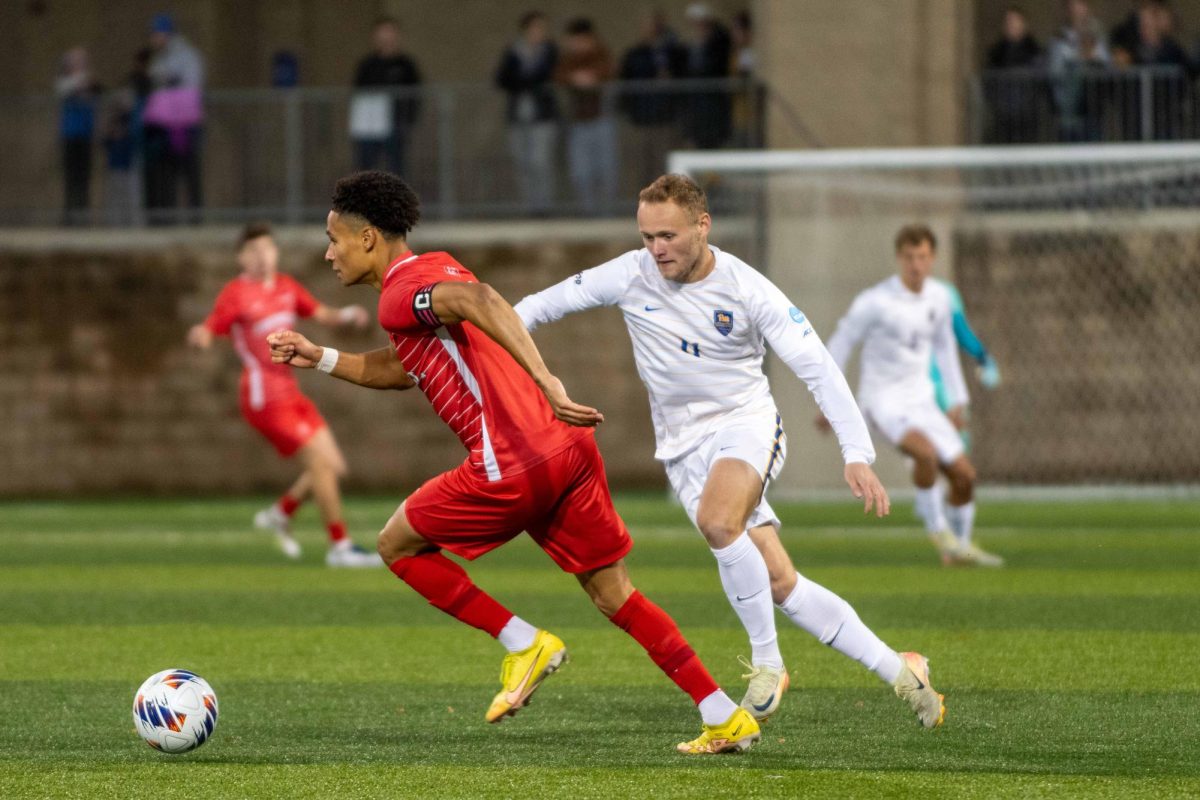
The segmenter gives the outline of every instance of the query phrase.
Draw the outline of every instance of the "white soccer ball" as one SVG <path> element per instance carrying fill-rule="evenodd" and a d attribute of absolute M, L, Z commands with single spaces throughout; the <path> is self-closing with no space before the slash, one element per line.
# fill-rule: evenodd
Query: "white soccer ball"
<path fill-rule="evenodd" d="M 185 669 L 169 669 L 154 674 L 145 681 L 134 696 L 132 715 L 138 734 L 152 747 L 165 753 L 183 753 L 194 749 L 206 742 L 215 730 L 218 714 L 217 697 L 206 680 Z"/>

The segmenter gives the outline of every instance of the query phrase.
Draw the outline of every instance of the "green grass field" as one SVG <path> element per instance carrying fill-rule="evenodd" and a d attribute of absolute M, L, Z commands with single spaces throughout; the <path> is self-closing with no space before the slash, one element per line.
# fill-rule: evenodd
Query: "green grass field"
<path fill-rule="evenodd" d="M 979 537 L 1011 562 L 999 571 L 942 570 L 903 504 L 888 522 L 865 521 L 852 505 L 781 506 L 786 542 L 801 571 L 843 595 L 887 642 L 930 655 L 934 684 L 947 695 L 947 725 L 928 733 L 875 677 L 780 619 L 781 642 L 793 687 L 758 748 L 743 756 L 696 760 L 675 755 L 674 743 L 699 732 L 694 708 L 629 639 L 594 611 L 578 587 L 524 537 L 470 567 L 478 583 L 531 622 L 558 632 L 572 650 L 572 662 L 544 686 L 529 709 L 499 726 L 486 726 L 482 715 L 496 687 L 502 649 L 485 635 L 443 617 L 385 571 L 328 571 L 313 510 L 304 509 L 296 526 L 307 549 L 302 564 L 284 563 L 268 538 L 249 529 L 253 500 L 201 502 L 0 503 L 0 797 L 338 797 L 997 797 L 1197 797 L 1200 787 L 1200 503 L 981 504 Z M 740 698 L 738 655 L 747 652 L 745 638 L 721 591 L 712 557 L 679 511 L 656 498 L 624 497 L 619 504 L 638 543 L 628 562 L 636 585 L 671 612 L 719 681 Z M 219 696 L 221 715 L 213 740 L 191 755 L 165 756 L 149 749 L 135 735 L 129 714 L 133 692 L 147 675 L 167 667 L 187 667 L 208 678 Z M 365 544 L 392 511 L 391 501 L 354 501 L 347 511 L 353 534 Z"/>

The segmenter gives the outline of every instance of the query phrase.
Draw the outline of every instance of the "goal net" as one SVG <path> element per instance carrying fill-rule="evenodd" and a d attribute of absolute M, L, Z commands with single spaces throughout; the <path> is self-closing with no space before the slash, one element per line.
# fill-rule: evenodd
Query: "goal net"
<path fill-rule="evenodd" d="M 971 392 L 971 453 L 983 483 L 1018 485 L 1091 485 L 1194 486 L 1200 482 L 1200 168 L 1200 144 L 925 149 L 915 150 L 689 152 L 672 154 L 670 170 L 691 174 L 707 189 L 715 221 L 710 240 L 766 272 L 812 320 L 825 340 L 857 292 L 895 273 L 892 238 L 905 222 L 927 222 L 940 238 L 934 275 L 953 281 L 961 292 L 968 319 L 999 365 L 1003 382 L 992 391 L 979 386 L 972 360 L 961 353 Z M 812 431 L 814 405 L 803 385 L 776 360 L 768 368 L 787 426 L 792 462 L 781 481 L 784 492 L 836 487 L 840 478 L 836 446 Z M 877 433 L 875 439 L 890 486 L 907 486 L 904 466 Z M 857 358 L 846 376 L 857 386 Z"/>

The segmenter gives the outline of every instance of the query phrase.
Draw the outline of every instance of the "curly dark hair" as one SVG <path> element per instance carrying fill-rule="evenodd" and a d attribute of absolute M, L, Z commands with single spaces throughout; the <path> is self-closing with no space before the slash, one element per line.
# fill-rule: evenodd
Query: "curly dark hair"
<path fill-rule="evenodd" d="M 386 238 L 406 237 L 420 219 L 420 201 L 413 189 L 397 175 L 379 170 L 357 172 L 338 180 L 334 189 L 331 206 L 337 213 L 357 216 L 380 230 Z"/>

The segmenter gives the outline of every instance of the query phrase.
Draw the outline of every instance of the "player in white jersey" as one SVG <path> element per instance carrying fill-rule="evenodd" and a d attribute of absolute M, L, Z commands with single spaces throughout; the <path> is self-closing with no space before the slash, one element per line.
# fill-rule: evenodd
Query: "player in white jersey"
<path fill-rule="evenodd" d="M 767 344 L 807 384 L 838 435 L 846 465 L 844 475 L 854 494 L 881 517 L 890 511 L 886 492 L 869 466 L 875 455 L 866 424 L 840 371 L 806 318 L 768 279 L 740 260 L 708 244 L 711 220 L 703 190 L 684 175 L 664 175 L 640 192 L 637 219 L 644 246 L 524 299 L 515 308 L 530 330 L 574 312 L 602 306 L 619 306 L 630 334 L 638 372 L 648 390 L 656 436 L 656 458 L 664 462 L 671 485 L 716 558 L 723 587 L 751 640 L 750 685 L 741 705 L 761 720 L 775 712 L 789 681 L 777 641 L 772 602 L 798 626 L 867 667 L 893 686 L 927 728 L 940 725 L 945 713 L 942 697 L 929 686 L 927 659 L 916 653 L 896 653 L 867 628 L 846 601 L 798 573 L 779 540 L 779 520 L 765 498 L 766 487 L 783 466 L 787 440 L 761 364 Z"/>
<path fill-rule="evenodd" d="M 830 339 L 828 348 L 840 369 L 844 369 L 855 347 L 862 342 L 858 401 L 868 419 L 887 439 L 913 461 L 912 477 L 916 488 L 916 509 L 945 564 L 962 563 L 1001 567 L 1003 559 L 980 548 L 971 540 L 975 513 L 974 493 L 975 469 L 965 452 L 956 424 L 938 407 L 929 367 L 932 356 L 941 374 L 949 407 L 962 410 L 969 401 L 952 326 L 953 307 L 951 295 L 944 284 L 929 279 L 936 251 L 936 237 L 926 225 L 909 225 L 900 230 L 894 243 L 899 273 L 858 294 Z M 949 482 L 948 505 L 936 485 L 939 468 Z"/>

